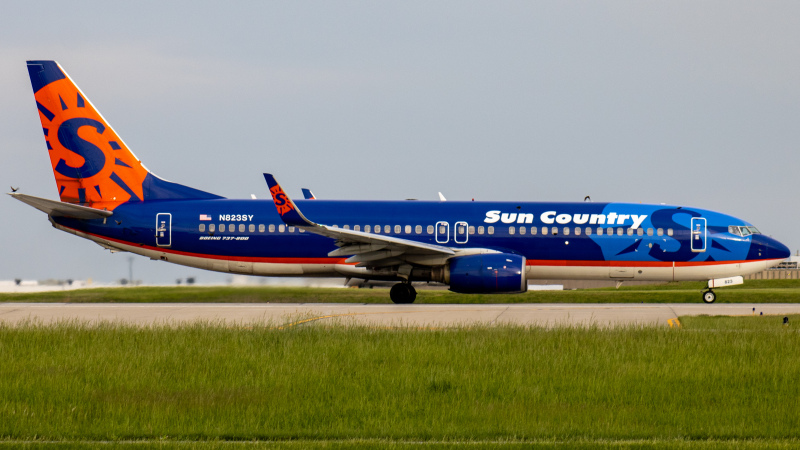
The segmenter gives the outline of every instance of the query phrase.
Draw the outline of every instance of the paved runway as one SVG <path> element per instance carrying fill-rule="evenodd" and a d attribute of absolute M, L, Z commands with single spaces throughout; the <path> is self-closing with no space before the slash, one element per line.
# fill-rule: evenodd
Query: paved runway
<path fill-rule="evenodd" d="M 640 324 L 670 326 L 670 320 L 683 315 L 752 315 L 755 307 L 755 315 L 800 314 L 800 304 L 526 304 L 456 305 L 314 304 L 200 304 L 180 303 L 158 304 L 90 304 L 48 303 L 0 303 L 0 322 L 11 325 L 31 321 L 47 324 L 65 321 L 96 323 L 105 321 L 139 325 L 166 324 L 177 325 L 201 321 L 245 325 L 259 323 L 277 326 L 293 326 L 336 323 L 385 327 L 417 327 L 434 328 L 464 325 L 497 325 L 504 324 L 546 326 L 611 326 L 629 324 Z"/>

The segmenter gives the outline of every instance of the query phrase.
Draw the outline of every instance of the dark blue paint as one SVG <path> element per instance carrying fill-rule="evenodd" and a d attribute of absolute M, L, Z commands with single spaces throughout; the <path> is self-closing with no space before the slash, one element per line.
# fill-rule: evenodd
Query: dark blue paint
<path fill-rule="evenodd" d="M 450 290 L 460 293 L 501 293 L 520 292 L 523 285 L 522 281 L 525 268 L 525 259 L 517 255 L 507 254 L 487 254 L 483 255 L 471 255 L 453 258 L 450 263 Z"/>
<path fill-rule="evenodd" d="M 52 121 L 52 120 L 55 116 L 55 114 L 50 111 L 40 103 L 37 100 L 36 105 L 37 103 L 37 109 L 46 117 L 48 121 Z"/>
<path fill-rule="evenodd" d="M 133 202 L 137 202 L 142 201 L 131 188 L 114 172 L 108 177 L 113 181 L 119 186 L 126 192 L 130 195 L 130 199 L 127 201 Z"/>
<path fill-rule="evenodd" d="M 82 178 L 89 178 L 100 172 L 104 167 L 106 158 L 102 150 L 93 144 L 85 140 L 78 136 L 78 130 L 85 126 L 93 127 L 100 134 L 104 133 L 105 128 L 103 124 L 93 119 L 87 118 L 73 118 L 65 121 L 59 126 L 57 133 L 59 142 L 62 146 L 84 158 L 84 164 L 79 167 L 73 167 L 68 165 L 64 159 L 60 159 L 56 166 L 55 170 L 62 175 L 71 178 L 79 179 Z"/>
<path fill-rule="evenodd" d="M 122 221 L 128 231 L 123 234 L 122 227 L 110 221 L 104 226 L 101 221 L 71 221 L 70 226 L 99 235 L 154 246 L 154 221 L 157 213 L 172 213 L 172 249 L 202 255 L 214 255 L 222 257 L 305 258 L 324 258 L 335 247 L 333 239 L 308 233 L 248 232 L 243 233 L 215 232 L 216 235 L 249 235 L 248 241 L 200 241 L 198 237 L 209 234 L 198 230 L 199 223 L 220 225 L 234 223 L 276 225 L 283 224 L 271 200 L 212 200 L 154 201 L 122 204 L 114 210 L 114 219 Z M 508 225 L 495 225 L 495 235 L 469 235 L 467 244 L 448 244 L 455 248 L 486 248 L 523 256 L 530 260 L 583 261 L 665 261 L 667 255 L 678 253 L 679 258 L 687 258 L 680 248 L 690 245 L 688 230 L 671 236 L 563 235 L 553 236 L 508 234 Z M 309 220 L 326 225 L 400 225 L 423 226 L 423 230 L 441 220 L 449 222 L 464 221 L 470 225 L 481 226 L 487 210 L 511 210 L 517 206 L 536 215 L 536 222 L 525 226 L 543 226 L 538 219 L 540 212 L 551 210 L 580 211 L 583 204 L 539 203 L 425 202 L 416 201 L 386 202 L 310 200 L 294 200 L 297 206 Z M 725 250 L 710 246 L 707 252 L 692 254 L 689 260 L 701 262 L 711 258 L 716 261 L 728 261 L 774 259 L 787 257 L 789 253 L 785 246 L 763 235 L 754 235 L 751 239 L 763 242 L 761 256 L 752 250 L 750 240 L 718 232 L 713 238 L 724 243 Z M 651 215 L 665 207 L 656 205 L 593 204 L 592 208 L 615 208 L 620 212 Z M 704 210 L 693 210 L 726 231 L 728 225 L 751 225 L 736 218 Z M 391 233 L 388 235 L 435 245 L 435 235 Z M 219 220 L 219 215 L 241 214 L 254 216 L 252 222 L 227 222 Z M 210 222 L 199 222 L 199 214 L 208 214 L 214 219 Z M 638 250 L 614 256 L 638 242 Z M 648 219 L 643 226 L 652 227 L 653 223 Z"/>
<path fill-rule="evenodd" d="M 186 200 L 193 199 L 223 199 L 223 197 L 176 183 L 168 182 L 148 173 L 143 183 L 144 200 L 175 200 L 182 199 Z"/>
<path fill-rule="evenodd" d="M 119 158 L 115 158 L 115 165 L 120 166 L 126 167 L 130 168 L 132 166 L 130 166 L 120 159 Z"/>
<path fill-rule="evenodd" d="M 55 61 L 27 61 L 27 66 L 34 93 L 38 92 L 43 87 L 53 82 L 66 78 L 65 74 L 61 70 L 58 66 Z"/>

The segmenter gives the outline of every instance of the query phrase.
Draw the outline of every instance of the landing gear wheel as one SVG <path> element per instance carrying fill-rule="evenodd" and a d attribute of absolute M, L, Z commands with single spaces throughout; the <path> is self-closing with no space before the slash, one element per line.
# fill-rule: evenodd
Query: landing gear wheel
<path fill-rule="evenodd" d="M 406 283 L 398 283 L 391 288 L 390 293 L 390 297 L 393 302 L 397 304 L 408 304 L 413 303 L 416 297 L 416 290 L 410 284 Z"/>
<path fill-rule="evenodd" d="M 703 301 L 708 304 L 714 303 L 716 299 L 716 295 L 712 290 L 708 290 L 703 293 Z"/>

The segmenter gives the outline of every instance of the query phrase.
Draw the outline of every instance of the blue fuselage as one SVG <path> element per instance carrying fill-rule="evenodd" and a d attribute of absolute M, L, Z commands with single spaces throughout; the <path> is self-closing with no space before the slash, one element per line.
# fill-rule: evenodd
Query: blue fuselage
<path fill-rule="evenodd" d="M 654 279 L 702 279 L 710 277 L 707 270 L 695 276 L 675 277 L 674 267 L 711 267 L 735 269 L 732 265 L 763 262 L 772 264 L 790 255 L 784 244 L 761 234 L 742 235 L 731 231 L 752 225 L 732 216 L 701 209 L 670 206 L 615 203 L 530 203 L 500 202 L 356 201 L 296 200 L 296 204 L 308 218 L 317 223 L 455 248 L 481 248 L 524 256 L 532 279 L 537 277 L 537 266 L 548 278 L 559 274 L 565 278 L 614 278 L 615 270 L 625 278 L 625 268 L 650 271 Z M 54 219 L 57 224 L 108 244 L 151 256 L 158 254 L 160 259 L 222 271 L 236 271 L 218 262 L 231 261 L 250 263 L 316 265 L 342 265 L 345 258 L 327 256 L 337 248 L 333 239 L 285 226 L 271 200 L 170 200 L 123 204 L 115 209 L 113 217 L 105 220 Z M 286 275 L 324 275 L 327 270 L 289 271 Z M 641 270 L 629 275 L 638 279 L 649 279 Z M 200 260 L 216 260 L 217 266 L 199 264 Z M 712 272 L 713 276 L 729 274 L 726 270 Z M 672 268 L 673 275 L 655 269 Z M 763 271 L 764 263 L 752 266 Z"/>

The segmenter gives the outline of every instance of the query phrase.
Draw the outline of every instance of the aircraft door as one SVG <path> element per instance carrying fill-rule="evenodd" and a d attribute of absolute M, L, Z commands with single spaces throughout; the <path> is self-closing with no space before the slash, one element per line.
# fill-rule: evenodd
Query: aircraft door
<path fill-rule="evenodd" d="M 440 221 L 436 223 L 435 232 L 435 236 L 436 242 L 440 244 L 446 244 L 449 240 L 449 222 Z"/>
<path fill-rule="evenodd" d="M 690 231 L 691 247 L 692 252 L 706 252 L 707 232 L 707 222 L 705 218 L 699 217 L 695 217 L 691 219 L 691 227 Z"/>
<path fill-rule="evenodd" d="M 171 213 L 158 213 L 156 217 L 156 244 L 160 247 L 167 247 L 171 246 Z"/>
<path fill-rule="evenodd" d="M 460 221 L 455 223 L 454 237 L 455 243 L 459 244 L 463 244 L 467 243 L 468 239 L 468 226 L 467 222 Z"/>

